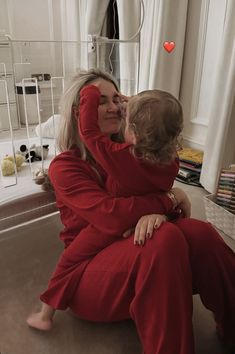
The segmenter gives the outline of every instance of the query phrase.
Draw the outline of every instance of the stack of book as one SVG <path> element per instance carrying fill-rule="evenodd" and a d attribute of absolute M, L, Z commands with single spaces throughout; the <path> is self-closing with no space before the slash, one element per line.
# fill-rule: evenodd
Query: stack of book
<path fill-rule="evenodd" d="M 220 174 L 217 191 L 216 196 L 216 203 L 235 215 L 235 165 L 231 165 L 230 169 L 222 169 Z"/>
<path fill-rule="evenodd" d="M 180 165 L 178 174 L 176 179 L 181 182 L 188 184 L 197 186 L 201 186 L 199 180 L 202 166 L 203 158 L 203 152 L 201 151 L 190 148 L 184 148 L 177 154 L 179 155 Z"/>

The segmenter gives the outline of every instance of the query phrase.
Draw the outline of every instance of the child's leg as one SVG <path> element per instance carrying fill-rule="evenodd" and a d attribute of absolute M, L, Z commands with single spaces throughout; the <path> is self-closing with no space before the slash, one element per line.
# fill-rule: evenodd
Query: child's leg
<path fill-rule="evenodd" d="M 64 310 L 68 307 L 69 301 L 73 294 L 86 267 L 92 258 L 103 249 L 112 243 L 118 237 L 107 235 L 103 235 L 93 227 L 89 225 L 87 228 L 85 228 L 63 252 L 54 272 L 50 280 L 48 288 L 40 297 L 43 303 L 40 312 L 31 314 L 27 320 L 29 326 L 42 330 L 49 330 L 52 326 L 52 319 L 56 309 Z"/>
<path fill-rule="evenodd" d="M 40 312 L 31 314 L 27 319 L 26 321 L 29 326 L 40 330 L 50 330 L 52 326 L 52 319 L 54 315 L 55 311 L 52 307 L 44 303 L 43 304 Z"/>
<path fill-rule="evenodd" d="M 103 235 L 96 229 L 89 225 L 87 228 L 83 229 L 70 245 L 64 250 L 58 263 L 57 264 L 55 271 L 50 280 L 48 288 L 40 297 L 43 302 L 51 306 L 52 308 L 64 310 L 68 307 L 70 299 L 73 295 L 74 292 L 87 265 L 94 256 L 116 240 L 117 236 Z"/>

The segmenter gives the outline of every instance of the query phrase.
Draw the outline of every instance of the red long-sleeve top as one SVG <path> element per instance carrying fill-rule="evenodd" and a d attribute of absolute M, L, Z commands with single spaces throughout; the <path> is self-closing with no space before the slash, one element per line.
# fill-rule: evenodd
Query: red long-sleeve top
<path fill-rule="evenodd" d="M 179 163 L 178 158 L 168 164 L 152 164 L 142 159 L 134 157 L 130 150 L 130 144 L 124 143 L 122 144 L 114 142 L 107 136 L 101 133 L 98 123 L 98 108 L 100 101 L 100 97 L 101 93 L 95 85 L 90 85 L 83 88 L 80 93 L 80 102 L 79 125 L 80 135 L 84 143 L 95 158 L 108 174 L 106 185 L 107 191 L 114 196 L 120 196 L 141 195 L 157 191 L 169 191 L 172 187 L 179 168 Z"/>
<path fill-rule="evenodd" d="M 92 164 L 81 159 L 79 149 L 74 147 L 74 149 L 64 152 L 55 157 L 50 165 L 49 172 L 49 176 L 54 188 L 58 207 L 60 211 L 61 218 L 64 228 L 60 235 L 66 246 L 68 246 L 81 230 L 89 224 L 95 226 L 98 230 L 107 234 L 120 234 L 121 238 L 123 232 L 136 224 L 141 216 L 154 213 L 167 214 L 172 210 L 172 202 L 168 196 L 162 192 L 148 194 L 144 196 L 118 197 L 112 197 L 104 188 Z M 95 167 L 105 182 L 107 176 L 103 170 L 97 165 Z"/>

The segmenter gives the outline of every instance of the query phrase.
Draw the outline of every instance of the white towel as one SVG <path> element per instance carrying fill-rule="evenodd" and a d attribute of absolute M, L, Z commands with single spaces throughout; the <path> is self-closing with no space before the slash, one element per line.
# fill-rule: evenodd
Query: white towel
<path fill-rule="evenodd" d="M 55 115 L 50 117 L 46 122 L 42 123 L 41 124 L 41 130 L 42 138 L 55 138 L 57 137 L 60 121 L 61 116 L 59 114 L 55 114 Z M 40 125 L 38 124 L 35 129 L 37 136 L 40 136 Z"/>

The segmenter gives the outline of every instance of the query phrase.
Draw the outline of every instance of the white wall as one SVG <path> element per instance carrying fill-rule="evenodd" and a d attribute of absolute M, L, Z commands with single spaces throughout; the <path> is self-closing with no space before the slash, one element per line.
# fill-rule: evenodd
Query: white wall
<path fill-rule="evenodd" d="M 67 0 L 0 0 L 0 31 L 10 34 L 13 40 L 62 40 L 61 17 L 61 5 Z M 70 3 L 76 0 L 69 0 Z M 69 40 L 74 38 L 65 38 Z"/>
<path fill-rule="evenodd" d="M 53 28 L 52 23 L 53 19 L 51 11 L 52 10 L 51 5 L 52 5 L 51 1 L 45 0 L 29 0 L 8 0 L 10 32 L 11 32 L 12 39 L 33 40 L 53 40 Z"/>
<path fill-rule="evenodd" d="M 0 10 L 1 8 L 0 15 L 0 33 L 2 32 L 9 33 L 9 24 L 8 17 L 7 4 L 7 0 L 0 0 Z"/>

